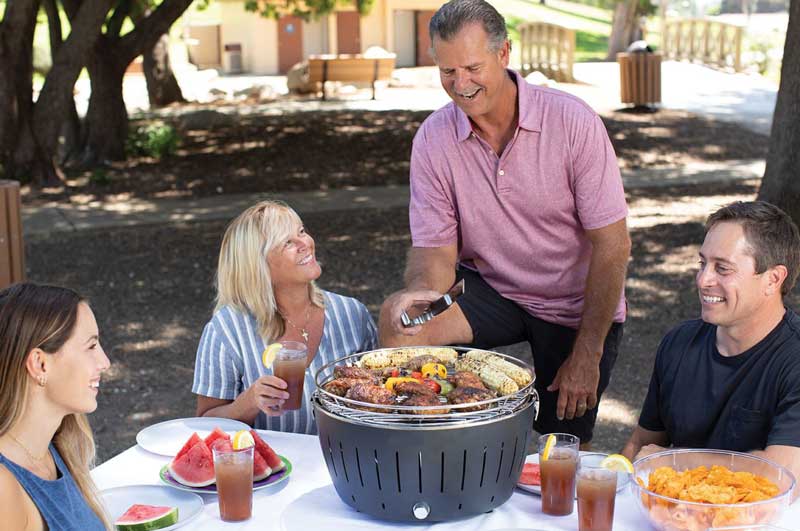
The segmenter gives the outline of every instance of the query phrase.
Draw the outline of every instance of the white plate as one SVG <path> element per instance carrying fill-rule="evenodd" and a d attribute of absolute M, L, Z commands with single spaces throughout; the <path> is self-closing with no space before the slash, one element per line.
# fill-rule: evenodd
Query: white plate
<path fill-rule="evenodd" d="M 609 454 L 602 453 L 582 451 L 580 453 L 581 460 L 590 460 L 593 464 L 598 463 Z M 629 483 L 629 474 L 622 472 L 618 472 L 617 483 L 617 492 L 620 492 Z M 537 495 L 541 495 L 541 489 L 539 485 L 526 485 L 518 482 L 517 487 L 520 489 Z M 537 454 L 527 455 L 525 462 L 538 464 L 539 460 L 538 452 Z"/>
<path fill-rule="evenodd" d="M 162 482 L 173 488 L 189 492 L 205 494 L 217 494 L 216 483 L 203 487 L 191 487 L 181 484 L 173 477 L 168 469 L 169 465 L 164 465 L 159 472 L 159 476 Z M 291 475 L 293 467 L 290 461 L 284 456 L 278 455 L 285 465 L 283 469 L 270 475 L 266 478 L 253 482 L 253 489 L 254 491 L 266 488 L 283 481 Z"/>
<path fill-rule="evenodd" d="M 101 498 L 113 522 L 128 510 L 132 505 L 137 504 L 174 507 L 178 507 L 178 523 L 160 530 L 165 531 L 176 529 L 188 523 L 199 515 L 203 509 L 203 500 L 198 494 L 180 491 L 165 486 L 147 485 L 133 485 L 108 489 L 100 492 Z"/>
<path fill-rule="evenodd" d="M 170 420 L 152 425 L 141 430 L 136 437 L 137 444 L 146 451 L 160 455 L 174 457 L 191 436 L 193 432 L 197 432 L 200 437 L 204 438 L 217 427 L 227 432 L 236 432 L 240 430 L 249 430 L 250 426 L 242 422 L 225 418 L 203 417 Z"/>

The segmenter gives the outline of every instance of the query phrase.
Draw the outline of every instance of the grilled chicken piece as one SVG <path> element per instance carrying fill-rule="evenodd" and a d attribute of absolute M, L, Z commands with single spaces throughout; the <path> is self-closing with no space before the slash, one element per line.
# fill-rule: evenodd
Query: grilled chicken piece
<path fill-rule="evenodd" d="M 486 388 L 479 376 L 471 371 L 458 371 L 447 379 L 456 387 L 467 387 L 486 390 Z"/>
<path fill-rule="evenodd" d="M 430 363 L 435 363 L 440 364 L 442 363 L 438 357 L 431 355 L 425 354 L 423 355 L 415 356 L 402 365 L 403 367 L 412 371 L 420 371 L 423 365 Z"/>
<path fill-rule="evenodd" d="M 366 380 L 377 385 L 379 382 L 375 375 L 371 371 L 355 366 L 343 366 L 334 366 L 334 378 L 340 378 Z"/>
<path fill-rule="evenodd" d="M 411 396 L 401 404 L 405 406 L 436 406 L 441 405 L 441 402 L 436 394 L 416 394 Z M 447 407 L 442 409 L 435 409 L 415 411 L 410 412 L 414 414 L 425 415 L 433 415 L 446 414 L 448 411 Z M 402 411 L 402 413 L 410 413 L 407 411 Z"/>
<path fill-rule="evenodd" d="M 337 378 L 332 380 L 323 386 L 326 391 L 335 395 L 342 397 L 344 397 L 349 389 L 356 383 L 375 384 L 374 380 L 361 379 L 355 378 Z"/>
<path fill-rule="evenodd" d="M 366 383 L 361 381 L 352 385 L 348 390 L 344 397 L 354 400 L 376 404 L 383 404 L 388 405 L 395 404 L 395 394 L 382 386 Z M 379 409 L 375 411 L 383 411 L 385 410 Z"/>
<path fill-rule="evenodd" d="M 447 395 L 448 401 L 452 404 L 462 404 L 478 402 L 495 398 L 495 394 L 490 391 L 473 387 L 461 386 L 457 387 Z M 476 411 L 487 408 L 487 405 L 482 405 L 472 408 L 459 408 L 453 411 Z"/>
<path fill-rule="evenodd" d="M 438 395 L 429 387 L 419 382 L 400 382 L 394 385 L 395 393 L 399 395 L 416 396 L 432 396 L 438 401 Z"/>

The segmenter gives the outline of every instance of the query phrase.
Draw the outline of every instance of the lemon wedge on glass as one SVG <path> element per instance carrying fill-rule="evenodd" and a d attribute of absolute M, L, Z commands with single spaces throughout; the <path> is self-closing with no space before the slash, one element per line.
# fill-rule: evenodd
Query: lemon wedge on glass
<path fill-rule="evenodd" d="M 542 460 L 548 460 L 552 451 L 556 444 L 556 437 L 554 434 L 550 434 L 547 439 L 544 448 L 542 452 Z"/>
<path fill-rule="evenodd" d="M 262 354 L 262 362 L 265 367 L 270 368 L 272 365 L 278 352 L 282 347 L 282 343 L 272 343 L 265 348 Z"/>
<path fill-rule="evenodd" d="M 233 437 L 232 442 L 232 446 L 234 450 L 241 450 L 255 445 L 254 439 L 248 430 L 239 430 Z"/>
<path fill-rule="evenodd" d="M 620 454 L 610 454 L 601 461 L 600 466 L 604 468 L 618 472 L 625 472 L 631 474 L 635 473 L 632 463 L 624 456 Z"/>

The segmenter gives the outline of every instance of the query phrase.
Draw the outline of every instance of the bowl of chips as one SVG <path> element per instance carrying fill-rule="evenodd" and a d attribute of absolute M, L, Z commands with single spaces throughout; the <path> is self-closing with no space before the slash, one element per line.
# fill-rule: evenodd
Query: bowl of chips
<path fill-rule="evenodd" d="M 633 495 L 642 513 L 657 531 L 706 531 L 710 529 L 734 526 L 755 526 L 772 523 L 779 519 L 784 508 L 790 505 L 796 479 L 786 468 L 760 457 L 733 451 L 680 449 L 655 453 L 634 462 L 634 481 L 630 482 Z"/>

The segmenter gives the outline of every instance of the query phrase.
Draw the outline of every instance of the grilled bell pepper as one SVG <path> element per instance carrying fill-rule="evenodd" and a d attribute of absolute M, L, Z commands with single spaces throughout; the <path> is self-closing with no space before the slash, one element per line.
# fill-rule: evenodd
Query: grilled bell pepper
<path fill-rule="evenodd" d="M 441 389 L 441 385 L 434 380 L 430 378 L 425 378 L 420 382 L 424 385 L 429 388 L 435 393 L 439 393 Z"/>
<path fill-rule="evenodd" d="M 407 377 L 389 377 L 384 385 L 385 388 L 393 392 L 395 392 L 394 388 L 396 384 L 403 382 L 418 382 L 417 378 Z"/>
<path fill-rule="evenodd" d="M 440 386 L 439 395 L 446 395 L 452 391 L 454 387 L 450 382 L 444 379 L 434 379 Z"/>
<path fill-rule="evenodd" d="M 439 363 L 432 363 L 427 363 L 422 366 L 421 369 L 422 376 L 426 378 L 437 377 L 443 379 L 447 377 L 447 370 L 445 366 Z"/>

